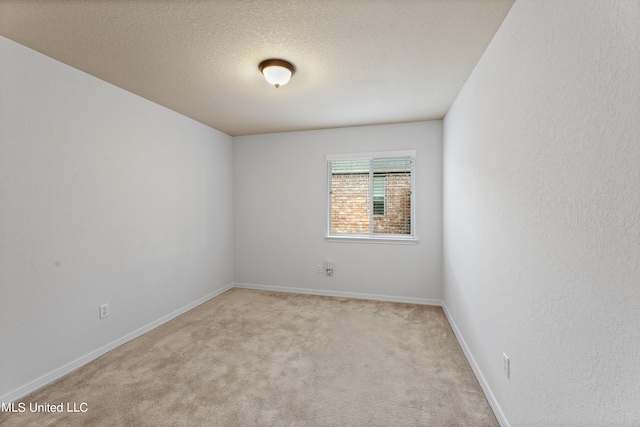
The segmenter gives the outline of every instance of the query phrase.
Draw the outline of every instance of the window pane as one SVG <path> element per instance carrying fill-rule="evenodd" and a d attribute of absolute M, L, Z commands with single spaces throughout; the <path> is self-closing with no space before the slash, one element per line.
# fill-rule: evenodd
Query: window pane
<path fill-rule="evenodd" d="M 407 157 L 401 157 L 399 158 L 390 158 L 374 159 L 372 163 L 374 175 L 374 189 L 376 176 L 384 177 L 384 195 L 383 214 L 379 216 L 375 214 L 375 199 L 374 202 L 374 234 L 411 234 L 411 175 L 412 167 L 411 163 L 412 159 Z"/>
<path fill-rule="evenodd" d="M 370 225 L 369 216 L 369 178 L 370 160 L 343 160 L 331 162 L 331 233 L 368 234 Z"/>
<path fill-rule="evenodd" d="M 394 157 L 362 159 L 338 159 L 329 161 L 330 196 L 330 234 L 399 235 L 412 235 L 412 208 L 411 204 L 413 181 L 413 157 Z"/>

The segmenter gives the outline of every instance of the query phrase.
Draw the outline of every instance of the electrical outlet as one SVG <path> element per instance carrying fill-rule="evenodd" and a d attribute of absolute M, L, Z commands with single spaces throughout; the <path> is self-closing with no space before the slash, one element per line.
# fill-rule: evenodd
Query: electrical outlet
<path fill-rule="evenodd" d="M 317 266 L 317 273 L 322 274 L 323 272 L 323 266 L 324 265 L 320 264 L 318 265 Z"/>
<path fill-rule="evenodd" d="M 99 318 L 101 319 L 105 318 L 109 316 L 109 305 L 107 302 L 106 304 L 100 305 L 99 308 Z"/>
<path fill-rule="evenodd" d="M 508 379 L 510 378 L 510 360 L 506 353 L 503 352 L 503 369 L 505 374 Z"/>

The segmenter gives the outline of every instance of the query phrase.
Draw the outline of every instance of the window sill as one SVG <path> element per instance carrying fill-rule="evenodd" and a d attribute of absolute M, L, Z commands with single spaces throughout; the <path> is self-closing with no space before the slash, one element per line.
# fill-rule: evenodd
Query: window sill
<path fill-rule="evenodd" d="M 325 236 L 325 240 L 328 242 L 351 243 L 362 243 L 385 244 L 414 245 L 418 244 L 420 242 L 414 237 L 381 237 L 359 236 Z"/>

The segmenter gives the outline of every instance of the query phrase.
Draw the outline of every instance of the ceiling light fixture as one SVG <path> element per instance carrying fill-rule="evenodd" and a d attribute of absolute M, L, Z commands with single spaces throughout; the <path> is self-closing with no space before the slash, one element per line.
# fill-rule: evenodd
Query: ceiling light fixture
<path fill-rule="evenodd" d="M 259 64 L 259 68 L 268 82 L 277 88 L 288 83 L 295 70 L 294 65 L 286 61 L 279 59 L 267 59 Z"/>

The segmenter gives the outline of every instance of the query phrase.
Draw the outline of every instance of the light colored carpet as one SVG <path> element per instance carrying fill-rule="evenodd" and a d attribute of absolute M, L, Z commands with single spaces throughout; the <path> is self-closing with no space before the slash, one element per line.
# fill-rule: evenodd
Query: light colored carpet
<path fill-rule="evenodd" d="M 494 426 L 498 424 L 464 356 L 440 307 L 237 289 L 233 289 L 187 313 L 113 350 L 54 383 L 20 400 L 26 405 L 25 413 L 0 413 L 0 424 L 8 426 L 20 425 L 197 426 Z M 87 404 L 85 413 L 30 413 L 29 406 L 32 402 L 56 404 Z"/>

